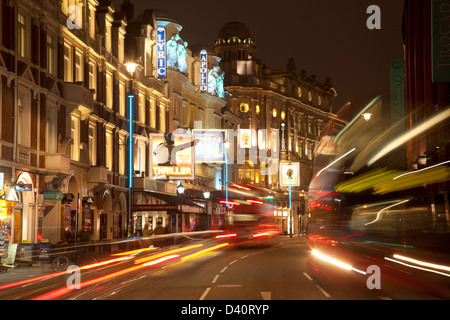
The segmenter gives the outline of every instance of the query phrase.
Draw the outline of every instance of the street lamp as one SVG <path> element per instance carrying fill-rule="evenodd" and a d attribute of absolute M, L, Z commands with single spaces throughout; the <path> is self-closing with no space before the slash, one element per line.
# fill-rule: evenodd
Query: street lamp
<path fill-rule="evenodd" d="M 290 211 L 289 218 L 289 228 L 290 238 L 292 238 L 293 234 L 293 225 L 292 206 L 292 187 L 291 189 L 292 176 L 294 172 L 292 163 L 290 162 L 289 161 L 287 172 L 287 174 L 289 178 L 289 207 Z"/>
<path fill-rule="evenodd" d="M 370 113 L 366 113 L 362 114 L 362 115 L 364 119 L 364 120 L 369 121 L 371 118 L 372 114 Z"/>
<path fill-rule="evenodd" d="M 182 195 L 183 195 L 185 191 L 185 187 L 183 185 L 181 180 L 177 186 L 177 192 L 179 196 L 180 210 L 180 214 L 182 215 Z M 184 221 L 184 217 L 182 216 L 182 221 Z M 178 221 L 178 218 L 177 219 Z"/>
<path fill-rule="evenodd" d="M 210 219 L 211 219 L 208 212 L 208 201 L 210 197 L 210 192 L 208 191 L 203 192 L 203 193 L 205 200 L 206 219 L 206 228 L 207 230 L 210 225 Z"/>
<path fill-rule="evenodd" d="M 226 195 L 226 202 L 228 202 L 228 150 L 230 146 L 230 142 L 229 141 L 225 141 L 223 144 L 223 145 L 225 149 L 225 162 L 226 166 L 225 171 L 225 177 Z"/>

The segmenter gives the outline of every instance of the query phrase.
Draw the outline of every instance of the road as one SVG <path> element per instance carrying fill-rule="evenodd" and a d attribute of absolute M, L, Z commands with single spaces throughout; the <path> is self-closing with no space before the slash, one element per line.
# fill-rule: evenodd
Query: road
<path fill-rule="evenodd" d="M 378 290 L 357 290 L 333 286 L 333 283 L 318 282 L 309 271 L 308 262 L 311 252 L 303 237 L 290 238 L 283 235 L 278 242 L 270 246 L 241 248 L 228 245 L 224 242 L 211 242 L 187 244 L 180 248 L 171 248 L 164 250 L 154 250 L 117 263 L 81 271 L 79 279 L 75 277 L 76 273 L 50 274 L 51 278 L 33 280 L 0 290 L 0 299 L 15 300 L 41 299 L 80 300 L 181 300 L 197 301 L 218 300 L 224 301 L 289 300 L 317 300 L 392 299 Z M 68 289 L 68 285 L 72 285 L 80 282 L 80 288 Z M 146 262 L 150 265 L 142 267 Z"/>

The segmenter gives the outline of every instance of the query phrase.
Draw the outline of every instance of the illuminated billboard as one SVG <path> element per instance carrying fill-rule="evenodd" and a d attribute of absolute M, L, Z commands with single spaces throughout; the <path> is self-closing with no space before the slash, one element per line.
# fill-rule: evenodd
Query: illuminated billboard
<path fill-rule="evenodd" d="M 150 134 L 150 147 L 151 155 L 150 160 L 150 177 L 156 179 L 194 179 L 194 143 L 191 134 L 178 134 L 166 133 L 164 134 Z"/>
<path fill-rule="evenodd" d="M 226 139 L 226 130 L 210 129 L 193 129 L 192 133 L 196 142 L 195 147 L 195 163 L 225 163 L 225 157 L 224 142 Z"/>

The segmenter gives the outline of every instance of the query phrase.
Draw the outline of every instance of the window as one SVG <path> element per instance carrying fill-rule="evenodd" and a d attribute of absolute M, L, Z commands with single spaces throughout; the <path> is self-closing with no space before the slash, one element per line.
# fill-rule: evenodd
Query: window
<path fill-rule="evenodd" d="M 88 137 L 89 149 L 89 153 L 90 165 L 94 167 L 97 163 L 97 129 L 95 124 L 90 124 L 89 127 Z"/>
<path fill-rule="evenodd" d="M 89 18 L 88 16 L 89 24 L 89 33 L 91 38 L 95 39 L 95 7 L 91 5 L 89 5 Z"/>
<path fill-rule="evenodd" d="M 65 44 L 64 47 L 64 81 L 67 82 L 71 82 L 73 81 L 72 72 L 72 48 L 68 45 Z"/>
<path fill-rule="evenodd" d="M 94 95 L 94 99 L 96 99 L 97 93 L 96 94 L 97 84 L 97 78 L 96 67 L 94 63 L 89 63 L 89 84 L 89 88 L 95 90 Z"/>
<path fill-rule="evenodd" d="M 139 115 L 138 113 L 139 120 L 140 122 L 145 124 L 145 96 L 144 94 L 140 92 L 139 95 L 138 101 L 139 107 L 138 105 L 139 111 Z"/>
<path fill-rule="evenodd" d="M 123 63 L 124 59 L 124 36 L 119 30 L 118 53 L 118 58 L 121 63 Z"/>
<path fill-rule="evenodd" d="M 123 82 L 120 82 L 119 85 L 119 113 L 120 115 L 125 117 L 126 113 L 125 114 L 126 106 L 126 101 L 125 86 Z"/>
<path fill-rule="evenodd" d="M 112 109 L 113 105 L 113 92 L 112 75 L 108 73 L 106 75 L 106 105 L 107 107 Z"/>
<path fill-rule="evenodd" d="M 106 21 L 105 34 L 105 49 L 109 52 L 111 52 L 111 23 L 107 22 Z"/>
<path fill-rule="evenodd" d="M 165 132 L 166 128 L 166 115 L 165 106 L 161 104 L 159 110 L 160 108 L 160 130 L 161 132 Z"/>
<path fill-rule="evenodd" d="M 126 163 L 126 141 L 124 136 L 122 135 L 120 136 L 119 145 L 119 174 L 124 175 L 125 175 Z"/>
<path fill-rule="evenodd" d="M 17 52 L 20 56 L 25 58 L 27 55 L 27 29 L 25 17 L 22 14 L 18 13 L 18 20 L 17 41 Z"/>
<path fill-rule="evenodd" d="M 243 113 L 247 113 L 249 110 L 249 105 L 245 103 L 241 103 L 240 106 L 240 112 Z"/>
<path fill-rule="evenodd" d="M 57 138 L 56 127 L 56 110 L 53 108 L 49 108 L 47 111 L 46 122 L 45 133 L 46 137 L 45 142 L 46 143 L 45 147 L 45 151 L 49 153 L 56 153 Z"/>
<path fill-rule="evenodd" d="M 47 35 L 47 69 L 50 74 L 55 74 L 55 62 L 54 47 L 53 38 L 49 35 Z"/>
<path fill-rule="evenodd" d="M 83 60 L 82 55 L 80 52 L 76 52 L 75 55 L 75 80 L 76 82 L 83 81 Z"/>
<path fill-rule="evenodd" d="M 145 172 L 145 163 L 146 165 L 145 158 L 146 160 L 145 151 L 145 142 L 141 142 L 141 140 L 138 145 L 138 148 L 137 153 L 138 151 L 137 159 L 138 161 L 136 170 L 141 172 L 141 177 L 144 172 Z"/>
<path fill-rule="evenodd" d="M 150 99 L 150 125 L 152 128 L 156 128 L 156 101 L 154 99 Z"/>
<path fill-rule="evenodd" d="M 75 116 L 71 116 L 71 137 L 73 141 L 73 142 L 71 146 L 71 159 L 75 161 L 79 161 L 80 140 L 80 120 L 79 118 Z"/>
<path fill-rule="evenodd" d="M 82 12 L 82 5 L 83 5 L 81 1 L 73 0 L 62 0 L 61 8 L 61 12 L 66 16 L 71 18 L 73 24 L 76 24 L 81 29 L 83 25 L 82 21 L 83 17 Z"/>
<path fill-rule="evenodd" d="M 113 138 L 112 133 L 111 131 L 107 129 L 106 135 L 105 154 L 105 166 L 109 169 L 107 170 L 112 171 L 112 167 L 113 151 Z"/>

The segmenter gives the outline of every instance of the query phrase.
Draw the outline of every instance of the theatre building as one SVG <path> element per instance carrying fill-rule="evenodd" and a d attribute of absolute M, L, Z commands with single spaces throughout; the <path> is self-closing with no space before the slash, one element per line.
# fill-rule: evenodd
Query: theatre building
<path fill-rule="evenodd" d="M 238 117 L 241 121 L 236 134 L 235 159 L 231 160 L 238 168 L 237 176 L 229 178 L 241 185 L 249 184 L 266 190 L 268 196 L 278 208 L 274 213 L 285 231 L 289 228 L 288 180 L 286 174 L 286 168 L 289 163 L 293 164 L 294 172 L 292 180 L 292 203 L 294 223 L 297 231 L 298 214 L 302 212 L 311 175 L 312 156 L 318 139 L 326 125 L 331 121 L 338 122 L 343 128 L 346 123 L 333 113 L 334 101 L 337 94 L 329 77 L 322 82 L 313 74 L 309 74 L 304 70 L 299 70 L 292 58 L 279 67 L 268 67 L 258 58 L 256 42 L 246 25 L 236 21 L 225 24 L 221 29 L 215 42 L 214 50 L 221 59 L 219 64 L 225 73 L 224 86 L 231 96 L 224 113 Z"/>

